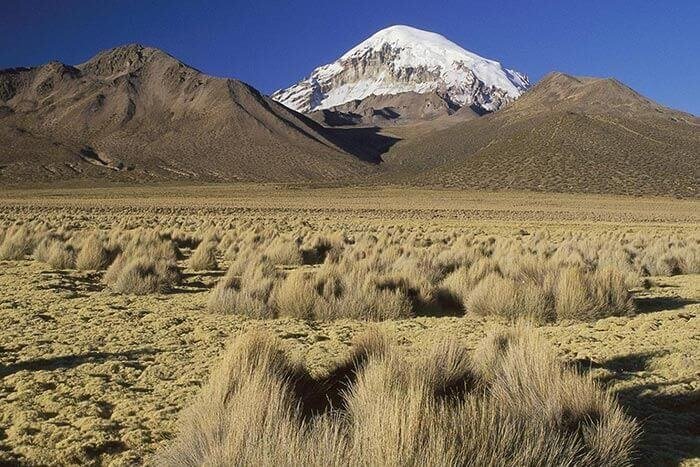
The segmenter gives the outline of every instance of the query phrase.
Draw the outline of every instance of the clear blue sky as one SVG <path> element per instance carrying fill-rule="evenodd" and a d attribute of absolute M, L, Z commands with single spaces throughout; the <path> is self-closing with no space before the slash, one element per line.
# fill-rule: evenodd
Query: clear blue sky
<path fill-rule="evenodd" d="M 615 77 L 662 104 L 700 115 L 700 0 L 654 1 L 631 0 L 509 1 L 354 0 L 344 1 L 253 1 L 43 0 L 3 0 L 0 21 L 0 68 L 38 65 L 54 59 L 71 64 L 79 63 L 103 49 L 134 42 L 158 47 L 208 74 L 238 78 L 267 93 L 296 82 L 315 67 L 333 60 L 378 29 L 394 24 L 404 24 L 440 33 L 469 50 L 528 74 L 533 82 L 552 70 L 584 75 Z"/>

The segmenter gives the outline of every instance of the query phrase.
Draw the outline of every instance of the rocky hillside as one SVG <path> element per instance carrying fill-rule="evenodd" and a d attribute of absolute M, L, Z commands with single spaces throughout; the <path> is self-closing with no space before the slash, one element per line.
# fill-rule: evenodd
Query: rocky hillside
<path fill-rule="evenodd" d="M 507 108 L 483 117 L 456 124 L 446 129 L 430 132 L 418 138 L 407 139 L 396 145 L 384 156 L 385 168 L 393 182 L 476 188 L 572 192 L 698 196 L 700 157 L 700 118 L 660 106 L 613 79 L 583 78 L 553 72 Z"/>
<path fill-rule="evenodd" d="M 39 67 L 0 70 L 0 186 L 52 183 L 101 185 L 106 181 L 147 184 L 171 181 L 204 182 L 258 181 L 348 184 L 405 184 L 497 190 L 501 189 L 698 197 L 700 189 L 700 118 L 658 105 L 614 79 L 582 78 L 555 72 L 521 95 L 521 86 L 470 95 L 465 89 L 449 97 L 446 88 L 433 89 L 428 75 L 414 78 L 431 90 L 369 95 L 303 114 L 272 100 L 241 81 L 210 77 L 159 50 L 131 44 L 101 53 L 76 67 L 54 62 Z M 389 28 L 392 37 L 409 38 L 404 28 Z M 499 67 L 504 77 L 516 75 Z M 456 102 L 472 102 L 456 109 Z"/>
<path fill-rule="evenodd" d="M 129 45 L 103 52 L 83 64 L 72 66 L 54 62 L 39 67 L 2 70 L 0 76 L 0 178 L 6 183 L 27 183 L 69 179 L 117 179 L 123 181 L 152 182 L 173 179 L 200 181 L 264 180 L 286 181 L 343 179 L 372 169 L 346 150 L 352 148 L 345 136 L 332 142 L 324 128 L 313 121 L 281 105 L 240 81 L 210 77 L 159 50 L 138 45 Z"/>

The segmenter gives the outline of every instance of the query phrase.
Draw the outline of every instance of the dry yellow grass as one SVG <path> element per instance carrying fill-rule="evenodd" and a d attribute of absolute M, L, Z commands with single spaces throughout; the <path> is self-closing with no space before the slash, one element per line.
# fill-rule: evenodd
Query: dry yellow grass
<path fill-rule="evenodd" d="M 74 271 L 47 272 L 44 264 L 32 261 L 4 262 L 0 271 L 0 325 L 4 330 L 3 351 L 0 355 L 0 424 L 6 436 L 0 440 L 0 460 L 11 463 L 42 464 L 142 464 L 176 429 L 177 414 L 192 398 L 228 340 L 246 330 L 262 328 L 283 339 L 295 357 L 302 358 L 312 374 L 321 379 L 339 357 L 345 357 L 350 340 L 368 326 L 357 320 L 310 322 L 292 319 L 258 321 L 235 315 L 206 313 L 207 294 L 198 282 L 207 276 L 186 277 L 177 294 L 133 296 L 115 295 L 99 286 L 99 275 Z M 634 292 L 644 312 L 634 317 L 605 318 L 594 323 L 547 324 L 540 330 L 563 360 L 581 367 L 616 392 L 624 406 L 644 426 L 639 455 L 645 465 L 692 464 L 697 444 L 693 424 L 698 352 L 694 337 L 698 332 L 699 276 L 651 277 L 651 289 Z M 381 322 L 378 326 L 411 357 L 426 353 L 436 342 L 451 336 L 473 349 L 497 320 L 468 315 L 461 317 L 425 318 Z"/>
<path fill-rule="evenodd" d="M 292 240 L 279 237 L 272 240 L 265 250 L 264 255 L 276 265 L 283 265 L 298 266 L 302 264 L 304 259 L 302 252 L 296 242 Z"/>
<path fill-rule="evenodd" d="M 16 260 L 23 259 L 25 255 L 29 254 L 31 247 L 31 239 L 28 230 L 20 225 L 10 227 L 5 233 L 3 242 L 0 245 L 0 259 L 7 260 Z"/>
<path fill-rule="evenodd" d="M 105 275 L 105 281 L 113 291 L 120 293 L 142 295 L 152 293 L 162 293 L 170 291 L 180 282 L 180 273 L 175 265 L 162 260 L 154 260 L 147 258 L 137 258 L 129 260 L 126 256 L 121 256 L 110 266 Z"/>
<path fill-rule="evenodd" d="M 82 270 L 105 270 L 109 265 L 115 253 L 110 250 L 106 246 L 98 233 L 93 233 L 84 240 L 78 253 L 76 259 L 76 268 Z"/>
<path fill-rule="evenodd" d="M 209 311 L 217 313 L 230 314 L 239 314 L 249 316 L 253 318 L 274 318 L 275 314 L 270 298 L 273 288 L 275 279 L 277 275 L 274 266 L 263 256 L 256 261 L 240 261 L 233 264 L 225 276 L 211 292 L 208 304 Z"/>
<path fill-rule="evenodd" d="M 561 365 L 531 329 L 521 327 L 491 336 L 473 359 L 465 347 L 452 339 L 438 344 L 416 361 L 404 358 L 375 334 L 361 338 L 360 351 L 331 371 L 325 380 L 314 380 L 301 363 L 288 360 L 279 341 L 265 335 L 255 334 L 244 337 L 229 350 L 196 400 L 183 414 L 179 436 L 160 456 L 158 463 L 176 465 L 497 465 L 505 462 L 517 465 L 631 465 L 639 432 L 636 423 L 623 413 L 613 398 L 590 380 Z"/>
<path fill-rule="evenodd" d="M 151 293 L 161 293 L 171 291 L 181 280 L 180 270 L 176 263 L 179 252 L 176 246 L 170 241 L 161 239 L 157 232 L 146 232 L 136 231 L 116 234 L 123 234 L 123 251 L 109 267 L 104 276 L 104 282 L 114 291 L 120 293 L 141 295 Z"/>
<path fill-rule="evenodd" d="M 184 263 L 192 271 L 209 271 L 228 266 L 226 278 L 211 294 L 210 309 L 218 313 L 238 313 L 258 318 L 297 317 L 308 319 L 354 318 L 377 321 L 426 315 L 435 316 L 463 314 L 494 315 L 514 320 L 524 317 L 540 323 L 555 320 L 591 320 L 634 313 L 630 290 L 652 271 L 669 275 L 700 273 L 700 241 L 696 233 L 664 234 L 616 231 L 587 234 L 566 231 L 555 234 L 547 230 L 498 234 L 468 233 L 456 228 L 425 229 L 408 226 L 379 226 L 363 231 L 325 225 L 320 231 L 297 219 L 277 221 L 267 225 L 245 222 L 210 221 L 166 231 L 168 216 L 151 221 L 148 230 L 123 221 L 109 230 L 92 232 L 84 241 L 81 229 L 67 229 L 49 220 L 10 225 L 3 243 L 9 257 L 18 258 L 34 245 L 34 257 L 56 269 L 102 270 L 119 253 L 104 275 L 104 281 L 114 292 L 139 294 L 168 292 L 180 282 L 181 261 L 197 237 L 203 238 Z M 312 267 L 288 274 L 290 268 L 302 268 L 302 263 Z"/>
<path fill-rule="evenodd" d="M 316 301 L 316 296 L 310 280 L 303 271 L 294 271 L 288 275 L 277 287 L 272 294 L 271 300 L 281 316 L 304 319 L 312 319 L 314 316 L 314 309 Z"/>
<path fill-rule="evenodd" d="M 588 377 L 610 387 L 642 427 L 638 458 L 649 464 L 692 463 L 696 444 L 692 425 L 697 377 L 697 282 L 699 242 L 695 203 L 657 199 L 554 197 L 380 189 L 370 194 L 359 190 L 202 187 L 202 191 L 151 189 L 149 201 L 131 198 L 118 189 L 68 192 L 0 199 L 0 247 L 17 259 L 3 260 L 0 270 L 0 325 L 5 331 L 0 361 L 0 462 L 34 464 L 137 464 L 153 462 L 151 454 L 169 444 L 180 409 L 188 405 L 228 339 L 246 330 L 263 328 L 284 340 L 285 360 L 304 363 L 302 373 L 312 389 L 301 399 L 330 394 L 334 406 L 347 415 L 350 399 L 342 397 L 346 373 L 333 371 L 338 366 L 366 377 L 368 387 L 387 387 L 386 392 L 364 390 L 355 410 L 381 413 L 383 418 L 362 415 L 360 424 L 338 423 L 317 397 L 314 422 L 303 416 L 311 432 L 297 430 L 284 439 L 316 454 L 310 462 L 341 458 L 318 450 L 318 445 L 363 450 L 384 461 L 414 459 L 411 449 L 398 452 L 380 448 L 395 443 L 397 434 L 381 429 L 389 422 L 406 428 L 406 446 L 425 446 L 424 453 L 454 452 L 454 425 L 488 437 L 492 426 L 506 428 L 504 409 L 490 410 L 487 399 L 519 415 L 537 413 L 551 440 L 608 403 Z M 470 408 L 440 412 L 427 440 L 422 435 L 429 411 L 417 410 L 432 397 L 397 391 L 393 380 L 405 387 L 444 387 L 465 361 L 486 400 L 469 391 Z M 472 351 L 495 324 L 504 326 L 523 317 L 536 321 L 544 338 L 553 343 L 558 358 L 548 360 L 532 349 L 525 355 L 482 349 L 472 361 Z M 367 327 L 367 320 L 375 320 L 394 344 L 363 359 L 361 350 L 354 355 L 368 365 L 354 370 L 346 346 Z M 596 458 L 619 463 L 627 451 L 602 434 L 584 448 L 588 464 Z M 36 260 L 55 245 L 75 252 L 75 269 L 64 269 Z M 216 270 L 191 268 L 199 244 L 217 264 Z M 531 452 L 547 457 L 548 447 L 536 443 L 537 434 L 519 426 L 520 442 L 536 442 Z M 532 396 L 550 383 L 556 404 Z M 571 376 L 560 360 L 584 369 L 586 377 Z M 465 434 L 466 452 L 483 442 Z M 407 418 L 390 408 L 399 400 Z M 460 346 L 437 343 L 459 338 Z M 483 360 L 485 354 L 502 356 L 497 361 Z M 505 386 L 479 382 L 503 379 Z M 482 300 L 486 309 L 470 306 Z M 490 444 L 508 450 L 494 438 Z M 439 361 L 448 366 L 419 363 Z"/>
<path fill-rule="evenodd" d="M 51 237 L 47 237 L 39 242 L 33 253 L 33 257 L 37 260 L 45 263 L 55 269 L 69 269 L 75 267 L 76 257 L 75 252 L 72 246 L 66 244 L 61 238 Z"/>
<path fill-rule="evenodd" d="M 188 265 L 191 270 L 212 270 L 217 269 L 218 265 L 216 254 L 217 246 L 217 242 L 212 240 L 205 240 L 207 241 L 202 241 L 194 251 L 189 259 Z"/>

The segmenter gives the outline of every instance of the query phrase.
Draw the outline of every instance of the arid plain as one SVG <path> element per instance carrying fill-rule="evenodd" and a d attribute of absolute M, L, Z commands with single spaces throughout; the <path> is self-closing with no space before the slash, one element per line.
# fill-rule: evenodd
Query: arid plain
<path fill-rule="evenodd" d="M 0 197 L 0 291 L 0 327 L 0 463 L 110 465 L 151 464 L 175 459 L 189 424 L 182 410 L 191 406 L 230 345 L 249 331 L 265 332 L 278 338 L 287 355 L 302 363 L 311 378 L 323 379 L 349 354 L 353 340 L 369 330 L 378 330 L 394 348 L 412 362 L 444 341 L 456 341 L 471 354 L 487 336 L 525 319 L 528 333 L 539 336 L 565 370 L 610 391 L 639 430 L 628 428 L 632 453 L 614 461 L 653 465 L 695 465 L 699 463 L 700 349 L 700 204 L 696 199 L 459 191 L 388 187 L 347 188 L 241 184 L 235 185 L 41 189 L 4 191 Z"/>

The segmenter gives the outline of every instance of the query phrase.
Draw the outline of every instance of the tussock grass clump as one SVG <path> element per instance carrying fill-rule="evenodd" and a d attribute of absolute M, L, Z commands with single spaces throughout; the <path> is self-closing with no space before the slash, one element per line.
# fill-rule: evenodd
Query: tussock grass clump
<path fill-rule="evenodd" d="M 239 277 L 242 262 L 235 262 L 225 277 L 210 294 L 208 309 L 213 312 L 241 314 L 256 318 L 293 317 L 303 319 L 324 319 L 351 318 L 375 321 L 413 317 L 420 302 L 419 291 L 404 279 L 359 270 L 342 272 L 343 270 L 330 263 L 316 273 L 308 274 L 302 270 L 296 270 L 289 273 L 286 278 L 281 278 L 270 261 L 265 256 L 260 262 L 250 264 Z"/>
<path fill-rule="evenodd" d="M 93 233 L 84 240 L 76 257 L 76 268 L 80 270 L 91 271 L 105 270 L 113 260 L 115 255 L 116 251 L 108 248 L 104 242 L 97 233 Z"/>
<path fill-rule="evenodd" d="M 273 292 L 272 300 L 277 310 L 278 316 L 289 317 L 293 317 L 303 319 L 313 319 L 317 299 L 317 295 L 309 278 L 305 275 L 303 271 L 297 270 L 290 273 Z"/>
<path fill-rule="evenodd" d="M 5 234 L 2 244 L 0 244 L 0 260 L 20 260 L 30 253 L 33 239 L 30 231 L 25 226 L 20 226 L 18 227 L 11 227 Z"/>
<path fill-rule="evenodd" d="M 553 298 L 548 290 L 530 281 L 517 281 L 492 273 L 479 282 L 469 295 L 466 307 L 468 311 L 480 315 L 497 315 L 513 320 L 524 318 L 539 322 L 546 322 L 554 319 L 553 308 Z"/>
<path fill-rule="evenodd" d="M 156 234 L 151 232 L 130 233 L 123 251 L 106 271 L 103 280 L 114 291 L 120 293 L 142 295 L 153 293 L 163 293 L 169 291 L 181 282 L 181 275 L 176 263 L 178 256 L 178 250 L 172 242 L 162 239 Z"/>
<path fill-rule="evenodd" d="M 445 277 L 441 284 L 444 289 L 456 299 L 461 301 L 466 312 L 484 316 L 495 315 L 514 320 L 525 318 L 538 322 L 549 322 L 560 319 L 590 320 L 614 316 L 632 315 L 634 308 L 629 289 L 629 277 L 615 266 L 607 265 L 597 268 L 590 264 L 588 269 L 567 255 L 567 261 L 531 256 L 519 256 L 511 252 L 496 259 L 479 259 L 468 268 L 460 267 Z"/>
<path fill-rule="evenodd" d="M 76 255 L 74 249 L 59 237 L 49 237 L 44 239 L 38 244 L 33 253 L 35 259 L 47 264 L 55 269 L 70 269 L 75 267 Z"/>
<path fill-rule="evenodd" d="M 665 238 L 650 239 L 643 237 L 638 237 L 628 249 L 629 255 L 637 268 L 645 275 L 658 276 L 668 276 L 684 274 L 695 274 L 700 273 L 700 241 L 696 238 L 680 238 L 673 236 Z"/>
<path fill-rule="evenodd" d="M 184 248 L 195 249 L 198 245 L 200 243 L 196 237 L 192 234 L 184 231 L 180 229 L 173 229 L 172 231 L 166 232 L 162 235 L 163 238 L 172 241 L 179 248 Z"/>
<path fill-rule="evenodd" d="M 277 316 L 270 299 L 277 274 L 275 267 L 265 257 L 257 261 L 245 265 L 245 261 L 240 261 L 233 263 L 226 275 L 211 292 L 208 301 L 208 310 L 213 313 L 230 314 L 239 314 L 258 319 L 273 318 Z"/>
<path fill-rule="evenodd" d="M 471 254 L 464 264 L 458 265 L 443 278 L 440 285 L 442 289 L 451 296 L 452 300 L 460 306 L 463 313 L 467 307 L 467 302 L 472 292 L 479 283 L 487 276 L 500 272 L 498 265 L 492 259 Z"/>
<path fill-rule="evenodd" d="M 478 283 L 469 293 L 466 303 L 467 312 L 483 315 L 495 315 L 514 320 L 526 318 L 536 322 L 547 322 L 559 319 L 586 320 L 593 320 L 613 316 L 623 316 L 632 314 L 635 308 L 623 274 L 613 267 L 587 272 L 580 267 L 571 266 L 560 269 L 549 270 L 530 277 L 520 275 L 518 280 L 495 273 L 491 273 Z"/>
<path fill-rule="evenodd" d="M 202 241 L 194 251 L 189 259 L 188 264 L 189 268 L 196 271 L 206 271 L 218 269 L 218 264 L 216 255 L 217 253 L 217 242 L 212 240 Z"/>
<path fill-rule="evenodd" d="M 105 273 L 105 281 L 113 291 L 124 294 L 144 295 L 152 293 L 164 293 L 169 291 L 181 281 L 180 271 L 175 264 L 162 260 L 155 260 L 148 258 L 140 258 L 130 259 L 120 255 Z"/>
<path fill-rule="evenodd" d="M 628 255 L 604 242 L 593 243 L 586 240 L 566 240 L 557 245 L 542 237 L 508 239 L 440 236 L 431 238 L 413 233 L 407 236 L 399 231 L 404 237 L 395 238 L 387 234 L 378 237 L 367 236 L 357 240 L 338 235 L 312 235 L 302 241 L 289 241 L 278 235 L 265 247 L 264 233 L 249 233 L 236 246 L 235 258 L 228 275 L 241 276 L 248 265 L 264 260 L 273 265 L 287 266 L 313 250 L 313 263 L 324 262 L 317 268 L 311 268 L 302 274 L 291 273 L 286 280 L 281 274 L 269 275 L 258 289 L 253 283 L 240 280 L 238 286 L 220 288 L 212 293 L 211 309 L 222 310 L 216 302 L 231 302 L 234 295 L 256 311 L 250 312 L 226 305 L 230 311 L 255 316 L 277 317 L 282 316 L 325 320 L 343 318 L 374 320 L 400 319 L 423 315 L 433 316 L 463 314 L 495 315 L 512 320 L 523 318 L 542 323 L 563 319 L 589 320 L 631 314 L 634 310 L 629 291 L 635 277 Z"/>
<path fill-rule="evenodd" d="M 167 465 L 505 465 L 631 465 L 639 431 L 635 422 L 623 413 L 614 399 L 589 378 L 580 375 L 557 361 L 547 346 L 527 327 L 493 334 L 474 355 L 458 342 L 446 340 L 420 356 L 410 358 L 388 345 L 386 339 L 375 334 L 356 347 L 350 356 L 323 378 L 313 379 L 298 360 L 291 359 L 278 340 L 264 334 L 251 334 L 240 339 L 226 352 L 222 362 L 190 407 L 181 415 L 179 436 L 158 455 L 157 462 Z"/>
<path fill-rule="evenodd" d="M 302 258 L 304 264 L 318 264 L 324 262 L 329 254 L 334 261 L 337 260 L 344 243 L 344 239 L 338 235 L 332 237 L 317 235 L 309 240 L 306 244 L 301 247 Z"/>
<path fill-rule="evenodd" d="M 552 351 L 539 336 L 526 326 L 519 325 L 514 328 L 494 333 L 487 337 L 476 350 L 474 359 L 481 379 L 487 382 L 488 392 L 492 403 L 515 418 L 528 418 L 528 425 L 559 431 L 560 435 L 570 437 L 578 461 L 571 464 L 584 465 L 630 465 L 635 445 L 640 433 L 637 424 L 624 413 L 610 393 L 606 392 L 589 376 L 582 376 L 556 359 Z"/>
<path fill-rule="evenodd" d="M 297 242 L 293 240 L 280 237 L 276 237 L 264 251 L 264 255 L 275 265 L 282 265 L 297 266 L 303 264 L 303 256 L 301 251 Z"/>
<path fill-rule="evenodd" d="M 332 318 L 346 318 L 363 319 L 373 321 L 408 318 L 415 316 L 414 303 L 417 293 L 407 281 L 397 280 L 391 277 L 368 274 L 363 277 L 358 274 L 351 279 L 356 286 L 346 286 L 341 298 L 326 304 L 336 305 L 330 309 Z"/>
<path fill-rule="evenodd" d="M 624 276 L 618 271 L 611 267 L 596 271 L 591 274 L 585 274 L 580 268 L 571 267 L 561 270 L 556 282 L 555 303 L 556 316 L 560 319 L 581 319 L 586 320 L 597 319 L 612 316 L 622 316 L 631 314 L 634 310 L 634 305 L 630 294 L 627 289 Z"/>
<path fill-rule="evenodd" d="M 484 230 L 402 224 L 358 226 L 349 221 L 327 226 L 321 221 L 292 216 L 273 219 L 192 216 L 160 211 L 139 220 L 128 216 L 116 223 L 111 219 L 86 224 L 89 217 L 23 220 L 6 219 L 0 229 L 0 259 L 21 259 L 36 249 L 35 257 L 58 267 L 71 267 L 75 255 L 75 268 L 86 270 L 105 270 L 120 253 L 122 258 L 111 270 L 104 281 L 115 284 L 117 273 L 138 258 L 169 264 L 150 267 L 144 263 L 133 267 L 134 278 L 147 271 L 168 271 L 184 258 L 177 246 L 193 251 L 185 266 L 195 270 L 218 269 L 221 256 L 230 266 L 227 281 L 212 291 L 210 310 L 260 317 L 295 316 L 306 319 L 352 318 L 370 320 L 401 319 L 415 316 L 494 315 L 513 320 L 526 317 L 538 322 L 551 322 L 560 319 L 588 320 L 625 315 L 635 311 L 630 296 L 646 276 L 700 273 L 700 241 L 697 234 L 617 231 L 563 232 L 559 230 L 491 235 Z M 245 271 L 265 262 L 273 273 L 243 278 Z M 83 239 L 81 228 L 98 229 Z M 293 268 L 305 270 L 304 274 L 283 274 Z M 49 246 L 55 251 L 50 261 Z M 55 241 L 63 242 L 63 249 Z"/>

